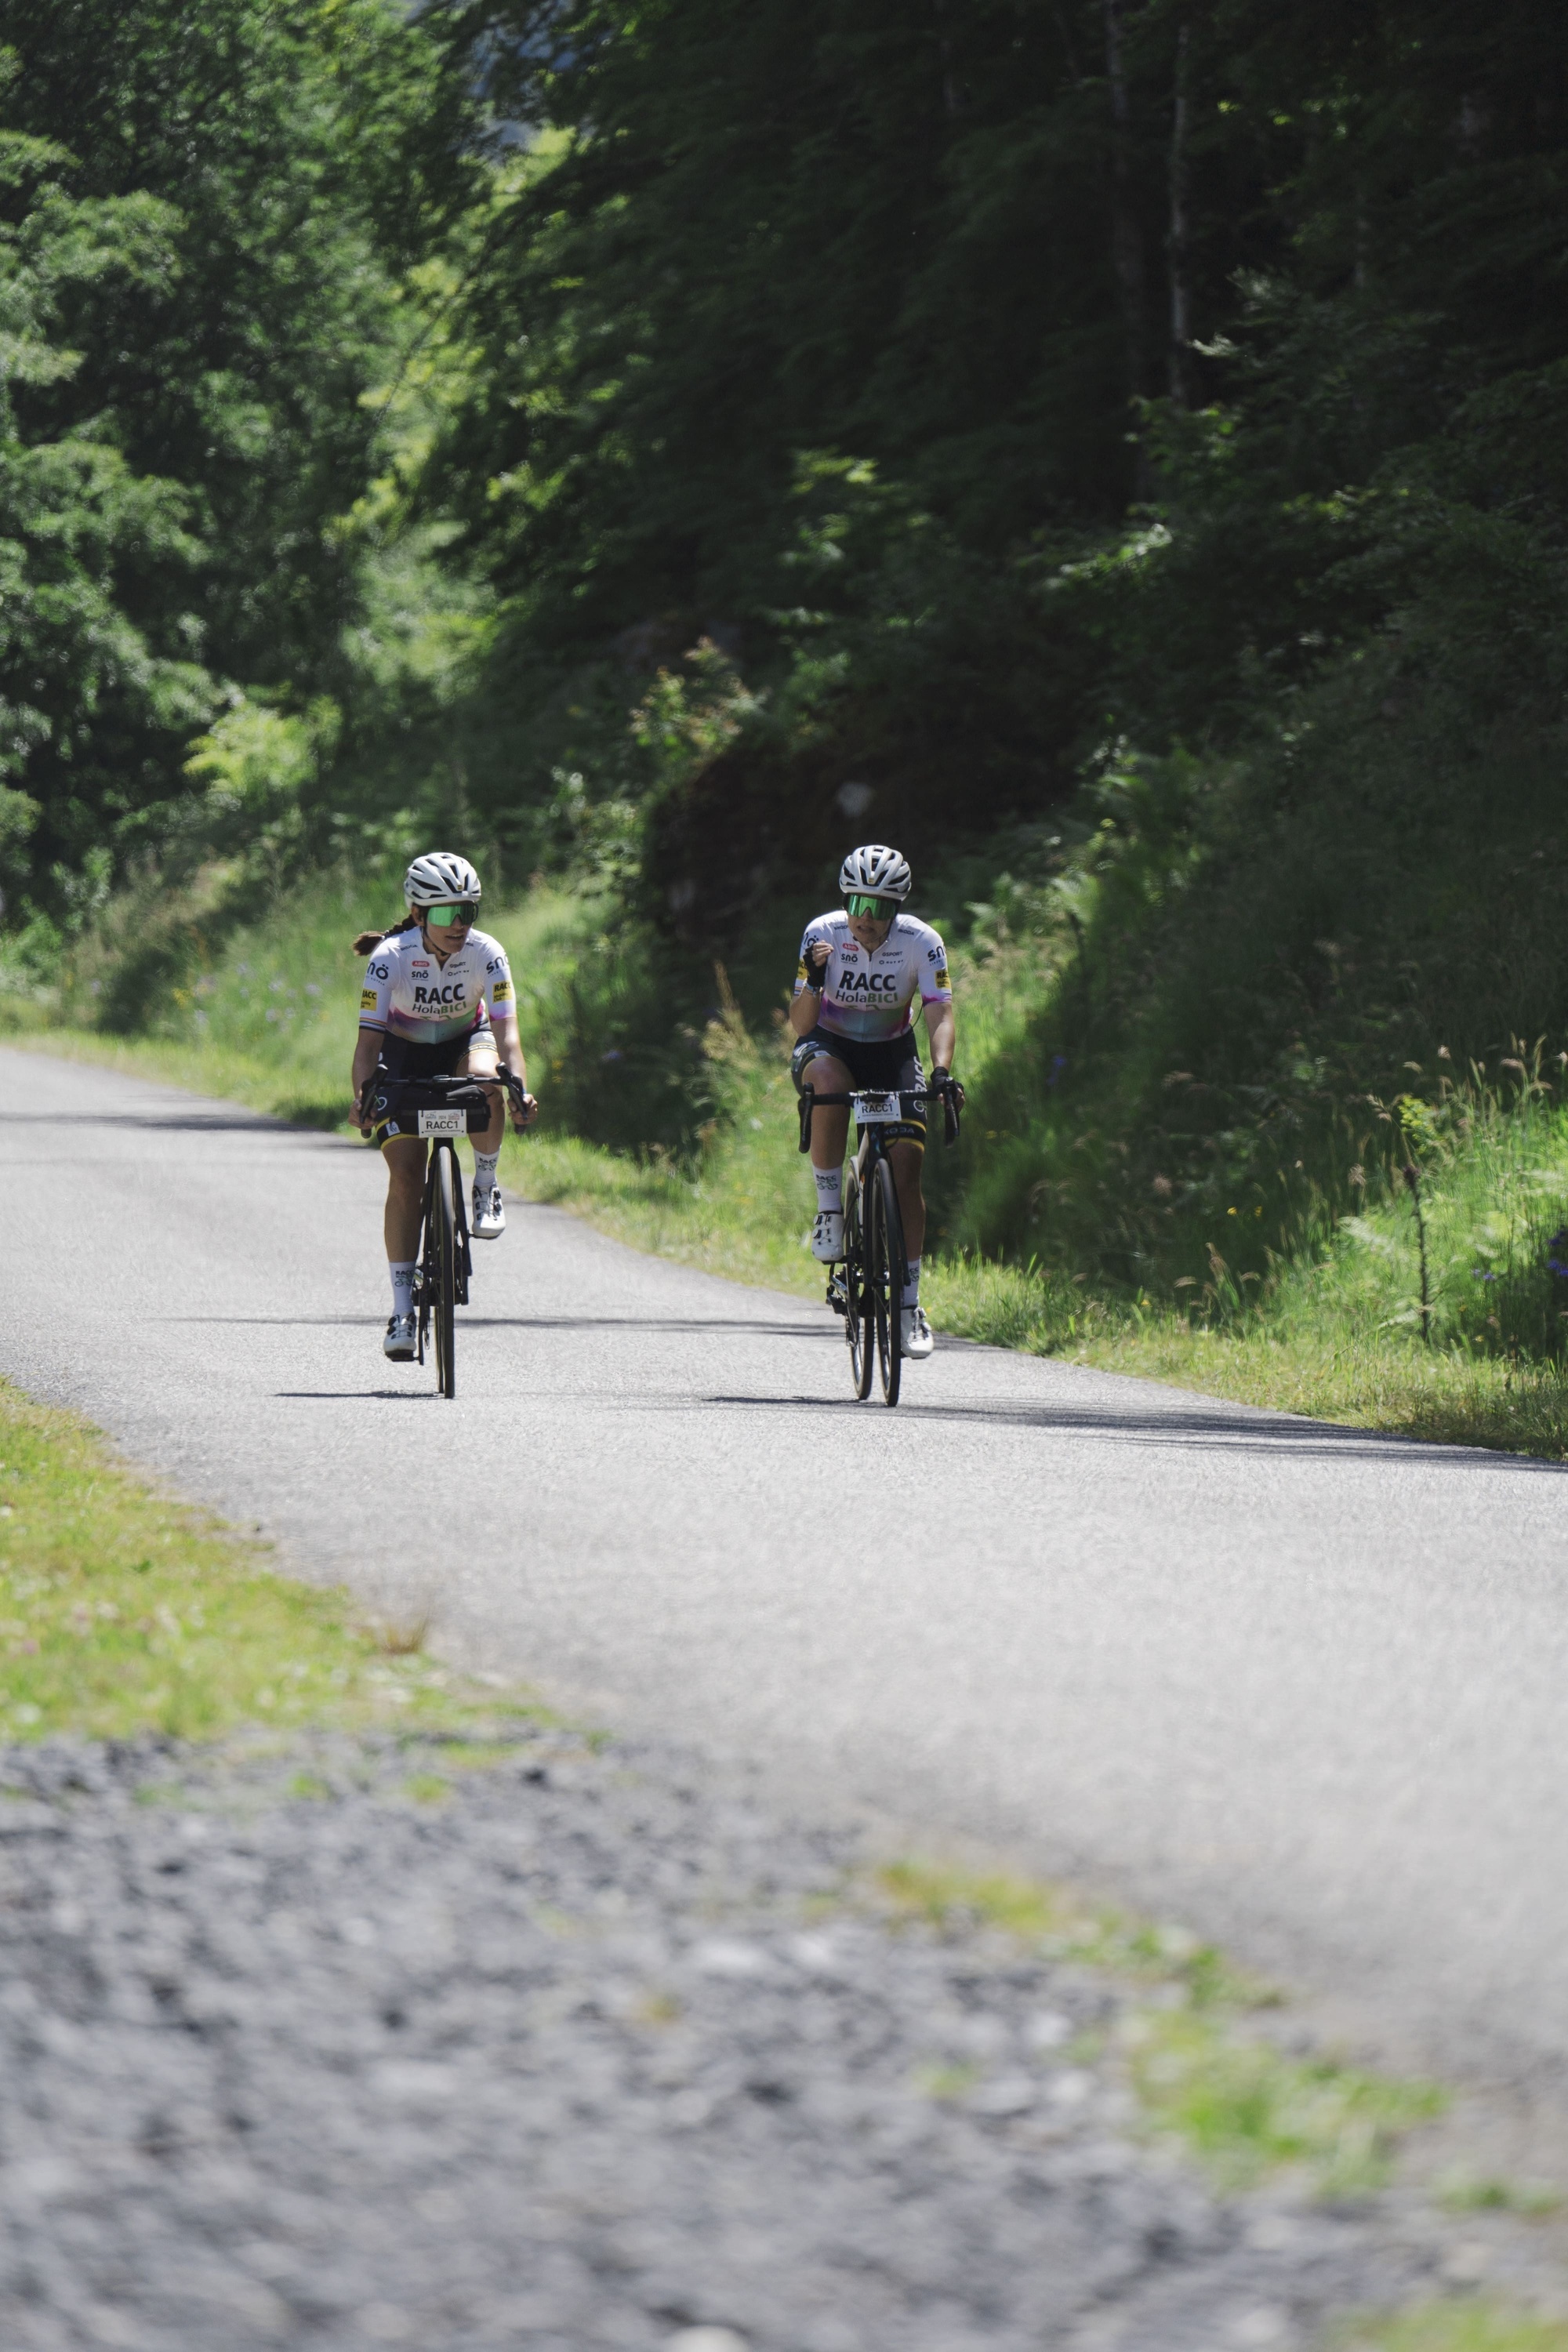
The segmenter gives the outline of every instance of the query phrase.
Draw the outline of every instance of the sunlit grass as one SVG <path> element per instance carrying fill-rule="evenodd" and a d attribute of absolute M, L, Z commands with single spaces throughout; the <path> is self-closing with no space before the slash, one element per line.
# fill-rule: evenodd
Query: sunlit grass
<path fill-rule="evenodd" d="M 962 1932 L 986 1926 L 1029 1942 L 1051 1958 L 1068 1958 L 1149 1982 L 1180 1983 L 1193 2007 L 1264 2008 L 1277 2000 L 1272 1989 L 1234 1969 L 1218 1951 L 1177 1927 L 1160 1926 L 1105 1906 L 1088 1906 L 1068 1890 L 1006 1873 L 976 1874 L 920 1861 L 900 1860 L 876 1873 L 878 1898 L 896 1917 L 916 1919 L 944 1931 Z"/>
<path fill-rule="evenodd" d="M 1443 2109 L 1441 2089 L 1350 2066 L 1330 2053 L 1289 2054 L 1278 2048 L 1249 2021 L 1278 2003 L 1278 1996 L 1188 1933 L 1103 1906 L 1088 1906 L 1068 1890 L 1005 1874 L 978 1874 L 903 1860 L 875 1874 L 874 1895 L 882 1912 L 959 1936 L 986 1927 L 1020 1941 L 1045 1958 L 1100 1969 L 1131 1982 L 1148 2001 L 1124 2020 L 1114 2053 L 1151 2132 L 1178 2139 L 1227 2191 L 1246 2189 L 1275 2175 L 1293 2172 L 1325 2198 L 1364 2195 L 1384 2183 L 1402 2137 Z"/>
<path fill-rule="evenodd" d="M 1568 2352 L 1568 2320 L 1525 2314 L 1489 2301 L 1431 2304 L 1396 2314 L 1364 2317 L 1336 2332 L 1330 2341 L 1332 2352 Z"/>
<path fill-rule="evenodd" d="M 1519 1079 L 1511 1096 L 1480 1087 L 1468 1114 L 1433 1145 L 1423 1181 L 1437 1345 L 1420 1341 L 1415 1227 L 1405 1197 L 1370 1200 L 1309 1257 L 1279 1266 L 1260 1303 L 1242 1313 L 1189 1315 L 1176 1301 L 1096 1287 L 1064 1272 L 942 1251 L 937 1243 L 956 1170 L 984 1171 L 989 1139 L 970 1120 L 959 1162 L 931 1150 L 935 1223 L 921 1292 L 938 1332 L 1377 1431 L 1556 1457 L 1568 1455 L 1568 1377 L 1554 1362 L 1498 1349 L 1486 1319 L 1493 1307 L 1552 1318 L 1557 1307 L 1542 1251 L 1568 1189 L 1568 1111 Z M 526 1197 L 563 1206 L 621 1241 L 715 1274 L 819 1298 L 824 1281 L 805 1245 L 814 1201 L 807 1165 L 799 1154 L 784 1038 L 750 1034 L 726 1013 L 709 1026 L 705 1066 L 722 1102 L 690 1154 L 612 1152 L 564 1132 L 549 1104 L 575 960 L 593 919 L 582 901 L 544 891 L 488 918 L 514 957 L 531 1080 L 547 1106 L 542 1130 L 504 1146 L 502 1181 Z M 37 1050 L 160 1077 L 347 1134 L 348 1071 L 355 1032 L 353 930 L 395 911 L 376 891 L 323 887 L 290 901 L 290 927 L 270 920 L 233 935 L 205 974 L 160 1016 L 159 1034 L 132 1039 L 37 1024 L 37 1007 L 0 1003 L 0 1033 Z M 1019 1013 L 982 970 L 966 973 L 965 1053 L 972 1067 L 1003 1060 L 1016 1045 Z"/>
<path fill-rule="evenodd" d="M 73 1415 L 32 1403 L 0 1383 L 0 1741 L 71 1732 L 110 1738 L 149 1728 L 182 1738 L 209 1738 L 243 1724 L 461 1727 L 487 1719 L 496 1709 L 438 1664 L 363 1622 L 344 1593 L 320 1591 L 274 1574 L 261 1548 L 159 1494 L 118 1463 L 102 1438 Z"/>
<path fill-rule="evenodd" d="M 1446 2095 L 1434 2084 L 1401 2080 L 1349 2066 L 1331 2057 L 1289 2057 L 1263 2039 L 1243 2038 L 1209 2017 L 1157 2013 L 1142 2019 L 1131 2062 L 1131 2080 L 1152 2125 L 1182 2139 L 1227 2190 L 1244 2189 L 1281 2170 L 1301 2171 L 1325 2198 L 1365 2195 L 1384 2183 L 1399 2138 L 1442 2111 Z"/>

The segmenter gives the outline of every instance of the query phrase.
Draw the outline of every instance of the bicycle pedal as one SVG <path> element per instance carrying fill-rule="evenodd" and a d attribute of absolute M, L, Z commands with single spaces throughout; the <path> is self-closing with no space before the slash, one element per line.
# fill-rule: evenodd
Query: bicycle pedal
<path fill-rule="evenodd" d="M 847 1297 L 842 1281 L 836 1277 L 829 1280 L 826 1295 L 826 1302 L 834 1312 L 841 1317 L 847 1313 Z"/>

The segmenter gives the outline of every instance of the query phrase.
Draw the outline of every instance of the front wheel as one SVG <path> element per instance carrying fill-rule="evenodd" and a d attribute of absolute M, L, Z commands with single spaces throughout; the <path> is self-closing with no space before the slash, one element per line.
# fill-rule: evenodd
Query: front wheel
<path fill-rule="evenodd" d="M 449 1399 L 455 1397 L 455 1308 L 458 1282 L 459 1242 L 454 1181 L 455 1159 L 450 1150 L 436 1149 L 430 1217 L 431 1297 L 438 1393 Z"/>
<path fill-rule="evenodd" d="M 844 1278 L 846 1296 L 846 1335 L 850 1352 L 853 1385 L 857 1398 L 863 1401 L 868 1396 L 873 1377 L 874 1359 L 870 1294 L 867 1279 L 866 1238 L 862 1219 L 862 1202 L 856 1174 L 852 1169 L 846 1175 L 844 1192 Z"/>
<path fill-rule="evenodd" d="M 905 1276 L 903 1231 L 893 1172 L 888 1160 L 878 1160 L 868 1202 L 868 1259 L 879 1365 L 885 1404 L 895 1407 L 899 1400 L 901 1373 L 901 1302 Z"/>

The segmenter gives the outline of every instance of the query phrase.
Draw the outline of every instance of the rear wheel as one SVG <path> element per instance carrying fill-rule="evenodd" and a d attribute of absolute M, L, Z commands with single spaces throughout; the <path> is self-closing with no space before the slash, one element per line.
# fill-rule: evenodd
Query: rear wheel
<path fill-rule="evenodd" d="M 870 1318 L 870 1296 L 868 1285 L 861 1197 L 856 1174 L 851 1170 L 846 1176 L 844 1192 L 844 1276 L 846 1295 L 846 1334 L 850 1352 L 853 1382 L 857 1397 L 863 1401 L 868 1396 L 873 1377 L 874 1348 Z"/>
<path fill-rule="evenodd" d="M 898 1403 L 901 1373 L 901 1302 L 904 1279 L 904 1249 L 901 1219 L 891 1166 L 884 1160 L 877 1161 L 868 1205 L 868 1250 L 879 1367 L 885 1402 L 891 1408 Z"/>
<path fill-rule="evenodd" d="M 438 1392 L 448 1399 L 455 1397 L 455 1310 L 459 1244 L 454 1184 L 455 1156 L 448 1149 L 436 1149 L 431 1222 L 434 1266 L 432 1309 Z"/>

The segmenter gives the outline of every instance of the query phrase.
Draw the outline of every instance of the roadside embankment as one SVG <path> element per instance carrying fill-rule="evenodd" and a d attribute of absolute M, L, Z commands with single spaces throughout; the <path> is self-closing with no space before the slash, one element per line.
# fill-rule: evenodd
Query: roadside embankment
<path fill-rule="evenodd" d="M 340 1596 L 293 1583 L 246 1538 L 146 1486 L 79 1420 L 0 1391 L 0 2067 L 14 2094 L 0 2119 L 0 2317 L 16 2352 L 116 2341 L 205 2352 L 220 2325 L 226 2344 L 553 2346 L 826 2347 L 1002 2347 L 1117 2342 L 1127 2352 L 1206 2352 L 1215 2340 L 1304 2350 L 1352 2315 L 1367 2352 L 1558 2352 L 1556 2192 L 1466 2165 L 1463 2121 L 1437 2087 L 1358 2067 L 1195 1937 L 1044 1885 L 888 1853 L 885 1832 L 788 1820 L 745 1779 L 654 1740 L 626 1746 L 551 1721 L 521 1694 L 469 1680 L 426 1654 L 423 1627 L 363 1622 Z"/>
<path fill-rule="evenodd" d="M 1205 1320 L 1144 1297 L 1112 1295 L 1039 1266 L 931 1246 L 921 1289 L 938 1331 L 1154 1380 L 1243 1402 L 1400 1434 L 1559 1458 L 1568 1455 L 1568 1380 L 1556 1360 L 1482 1350 L 1458 1335 L 1424 1346 L 1419 1328 L 1419 1244 L 1410 1208 L 1393 1197 L 1338 1226 L 1313 1255 L 1280 1266 L 1267 1307 Z M 708 1053 L 725 1100 L 693 1157 L 613 1150 L 551 1125 L 524 1142 L 509 1136 L 501 1161 L 503 1181 L 524 1197 L 562 1206 L 632 1245 L 740 1280 L 816 1297 L 822 1284 L 805 1247 L 809 1206 L 785 1063 L 730 1018 L 709 1024 Z M 1423 1202 L 1446 1293 L 1490 1312 L 1502 1286 L 1547 1295 L 1526 1305 L 1536 1319 L 1556 1313 L 1550 1230 L 1568 1192 L 1568 1120 L 1555 1105 L 1491 1117 L 1431 1172 Z M 299 1052 L 211 1036 L 110 1037 L 98 1031 L 55 1026 L 6 1027 L 5 1044 L 172 1082 L 303 1124 L 344 1130 L 353 1008 L 309 1001 Z M 531 1080 L 548 1102 L 552 1071 L 546 1035 L 542 1053 L 531 1036 Z M 971 1118 L 960 1151 L 983 1156 L 989 1138 Z M 940 1147 L 932 1150 L 938 1234 L 944 1181 Z"/>

